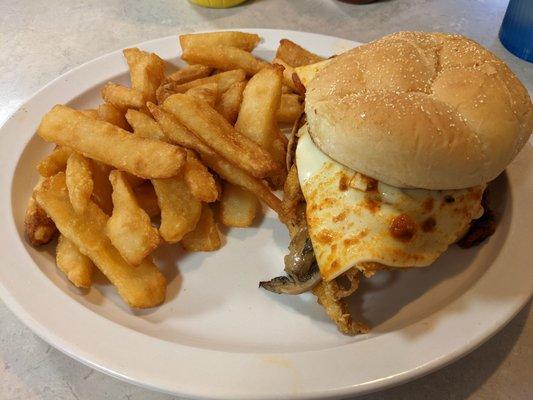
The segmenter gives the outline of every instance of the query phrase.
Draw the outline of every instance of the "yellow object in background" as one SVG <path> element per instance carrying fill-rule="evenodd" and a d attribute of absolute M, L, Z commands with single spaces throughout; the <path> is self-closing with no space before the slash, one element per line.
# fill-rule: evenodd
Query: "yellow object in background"
<path fill-rule="evenodd" d="M 235 6 L 243 3 L 247 0 L 188 0 L 191 2 L 195 4 L 199 5 L 203 7 L 214 8 L 227 8 Z"/>

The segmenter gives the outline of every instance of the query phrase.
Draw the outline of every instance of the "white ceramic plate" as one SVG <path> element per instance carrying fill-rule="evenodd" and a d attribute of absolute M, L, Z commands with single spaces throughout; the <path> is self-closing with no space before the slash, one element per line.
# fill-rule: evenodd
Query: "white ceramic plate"
<path fill-rule="evenodd" d="M 33 135 L 42 115 L 58 102 L 86 109 L 99 103 L 99 87 L 109 80 L 127 83 L 127 67 L 120 50 L 83 65 L 63 75 L 35 94 L 1 128 L 0 166 L 2 231 L 1 240 L 0 295 L 18 317 L 46 341 L 71 356 L 97 369 L 133 383 L 186 397 L 245 399 L 316 398 L 344 396 L 377 390 L 423 375 L 452 361 L 476 347 L 509 321 L 528 299 L 532 293 L 531 243 L 533 232 L 531 201 L 533 197 L 532 148 L 528 145 L 506 172 L 493 186 L 500 219 L 496 234 L 482 246 L 467 251 L 452 247 L 433 267 L 398 273 L 381 273 L 364 282 L 351 304 L 356 314 L 360 314 L 373 325 L 372 333 L 355 337 L 341 336 L 311 295 L 280 296 L 258 289 L 257 282 L 280 274 L 289 238 L 285 229 L 272 213 L 268 213 L 257 227 L 227 231 L 227 242 L 222 250 L 211 254 L 184 254 L 171 245 L 157 251 L 157 260 L 169 281 L 165 305 L 146 311 L 133 311 L 125 307 L 113 288 L 102 279 L 87 293 L 73 288 L 55 268 L 52 244 L 35 250 L 24 239 L 22 222 L 26 204 L 37 178 L 35 165 L 52 147 Z M 354 42 L 308 33 L 271 30 L 253 30 L 265 39 L 255 53 L 269 59 L 273 56 L 279 40 L 287 37 L 324 56 L 358 45 Z M 166 59 L 177 61 L 178 48 L 177 35 L 140 44 L 140 48 L 155 52 Z"/>

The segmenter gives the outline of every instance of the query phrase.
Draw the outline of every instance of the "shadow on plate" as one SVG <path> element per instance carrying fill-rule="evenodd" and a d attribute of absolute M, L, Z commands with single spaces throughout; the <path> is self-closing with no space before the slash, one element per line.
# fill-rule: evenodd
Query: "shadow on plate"
<path fill-rule="evenodd" d="M 484 390 L 478 391 L 497 370 L 506 360 L 523 331 L 530 313 L 531 303 L 528 303 L 510 323 L 492 338 L 471 353 L 465 356 L 460 360 L 433 373 L 397 387 L 385 390 L 378 393 L 365 395 L 357 398 L 359 400 L 414 400 L 437 399 L 443 398 L 443 393 L 456 400 L 470 399 L 473 393 L 476 393 L 478 398 L 497 398 L 496 394 L 487 392 L 489 385 Z M 505 377 L 505 371 L 501 370 L 493 381 L 506 379 L 507 383 L 502 390 L 501 395 L 508 394 L 513 381 L 518 383 L 516 378 L 509 382 Z M 515 355 L 513 359 L 520 363 L 526 363 L 526 356 Z M 519 367 L 518 362 L 515 368 Z"/>

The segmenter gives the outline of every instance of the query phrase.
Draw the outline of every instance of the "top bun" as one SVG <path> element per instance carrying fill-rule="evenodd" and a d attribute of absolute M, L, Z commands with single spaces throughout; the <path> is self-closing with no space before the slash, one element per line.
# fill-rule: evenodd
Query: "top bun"
<path fill-rule="evenodd" d="M 461 36 L 436 33 L 399 32 L 354 49 L 336 57 L 323 68 L 308 85 L 305 108 L 310 133 L 317 146 L 332 158 L 350 168 L 393 186 L 421 188 L 436 190 L 467 188 L 488 182 L 500 174 L 525 144 L 533 130 L 533 107 L 527 91 L 508 67 L 491 53 L 473 41 Z"/>

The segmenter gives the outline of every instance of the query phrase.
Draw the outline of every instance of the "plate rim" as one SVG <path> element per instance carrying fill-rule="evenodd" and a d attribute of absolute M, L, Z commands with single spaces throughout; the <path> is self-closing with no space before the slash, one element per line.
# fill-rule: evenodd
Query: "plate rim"
<path fill-rule="evenodd" d="M 408 370 L 386 377 L 356 384 L 347 384 L 341 387 L 325 388 L 321 391 L 307 392 L 303 391 L 296 392 L 291 388 L 286 388 L 285 392 L 259 393 L 230 392 L 216 393 L 208 389 L 204 392 L 186 390 L 182 388 L 176 391 L 177 385 L 172 389 L 168 385 L 153 377 L 147 381 L 135 375 L 137 371 L 126 373 L 116 367 L 109 367 L 110 363 L 105 364 L 96 357 L 74 343 L 68 341 L 52 328 L 44 325 L 24 305 L 21 301 L 16 299 L 0 278 L 0 297 L 11 311 L 27 326 L 42 339 L 62 352 L 86 365 L 127 382 L 158 391 L 195 398 L 225 398 L 229 397 L 238 399 L 303 398 L 333 398 L 366 393 L 387 388 L 422 376 L 442 367 L 467 354 L 490 338 L 512 319 L 529 300 L 531 296 L 531 288 L 524 290 L 519 297 L 505 307 L 507 312 L 501 312 L 498 317 L 492 318 L 492 324 L 477 332 L 469 342 L 440 357 Z M 0 126 L 0 133 L 11 126 L 14 117 L 41 95 L 76 73 L 95 66 L 120 54 L 122 49 L 118 49 L 88 61 L 62 74 L 45 85 L 24 101 Z M 241 29 L 236 28 L 224 30 L 238 30 L 256 33 L 263 36 L 267 33 L 275 36 L 280 35 L 292 38 L 300 36 L 314 36 L 333 41 L 343 40 L 354 45 L 358 43 L 347 39 L 308 32 L 272 29 Z M 9 174 L 7 178 L 1 177 L 1 183 L 9 182 L 9 190 L 2 186 L 2 198 L 1 211 L 8 220 L 13 233 L 17 233 L 13 214 L 5 211 L 11 210 L 12 184 L 13 175 Z M 475 288 L 483 278 L 485 274 L 469 290 L 437 312 L 412 324 L 418 325 L 451 307 Z M 132 45 L 143 48 L 174 39 L 177 50 L 177 34 L 153 39 Z M 128 330 L 131 336 L 146 335 L 115 324 L 94 312 L 86 310 L 100 319 L 99 324 L 116 326 L 119 333 L 123 330 Z M 195 348 L 191 351 L 204 357 L 206 353 L 234 354 L 238 357 L 255 357 L 261 354 L 219 352 Z M 282 353 L 277 354 L 291 360 L 294 354 L 307 354 L 302 358 L 306 361 L 329 350 L 322 350 L 288 354 Z M 14 253 L 21 250 L 21 259 L 35 265 L 20 242 L 17 247 L 9 249 Z M 531 149 L 527 149 L 528 153 L 526 163 L 531 163 Z M 379 335 L 384 338 L 394 336 L 397 332 Z M 26 138 L 25 143 L 29 141 L 33 135 L 26 134 Z M 74 304 L 69 304 L 65 307 L 75 310 Z M 5 144 L 5 135 L 1 135 L 0 140 Z M 11 238 L 18 242 L 18 234 Z M 238 366 L 243 361 L 234 360 Z M 75 302 L 69 301 L 80 307 L 85 308 Z M 353 346 L 360 342 L 356 342 L 346 346 Z M 273 356 L 272 352 L 262 356 Z M 6 248 L 3 242 L 0 249 Z M 184 349 L 188 346 L 178 345 Z M 1 155 L 6 150 L 0 150 Z M 172 343 L 173 348 L 178 344 Z"/>

